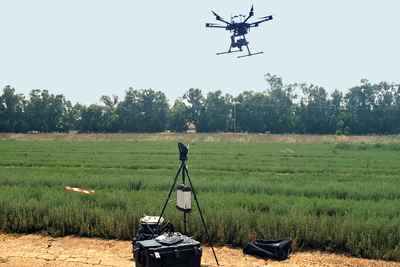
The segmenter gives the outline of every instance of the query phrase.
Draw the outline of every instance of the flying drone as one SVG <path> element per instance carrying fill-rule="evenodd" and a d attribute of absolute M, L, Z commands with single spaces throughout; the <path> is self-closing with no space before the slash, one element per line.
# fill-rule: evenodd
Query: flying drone
<path fill-rule="evenodd" d="M 249 43 L 246 39 L 245 35 L 249 33 L 250 28 L 257 27 L 262 23 L 273 19 L 273 16 L 268 16 L 260 18 L 258 21 L 252 22 L 248 22 L 250 18 L 254 17 L 254 7 L 252 6 L 248 16 L 240 15 L 235 16 L 231 17 L 231 22 L 229 22 L 223 18 L 213 11 L 212 12 L 215 16 L 217 21 L 224 23 L 225 25 L 218 24 L 214 23 L 206 23 L 206 27 L 211 28 L 222 28 L 233 33 L 231 37 L 231 42 L 228 52 L 223 52 L 217 53 L 217 55 L 228 54 L 235 52 L 241 52 L 243 51 L 242 47 L 246 47 L 249 54 L 238 56 L 240 58 L 261 54 L 264 52 L 260 52 L 252 53 L 250 50 L 248 45 Z"/>

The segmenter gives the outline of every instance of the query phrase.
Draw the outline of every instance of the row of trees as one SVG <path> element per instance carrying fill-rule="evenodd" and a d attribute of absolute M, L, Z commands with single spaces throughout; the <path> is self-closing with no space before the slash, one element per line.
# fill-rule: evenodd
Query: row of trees
<path fill-rule="evenodd" d="M 367 80 L 362 80 L 360 84 L 349 89 L 345 95 L 336 89 L 330 96 L 323 87 L 311 84 L 300 83 L 284 84 L 280 77 L 268 74 L 265 77 L 269 88 L 263 92 L 245 91 L 235 97 L 218 91 L 210 92 L 204 96 L 200 89 L 190 89 L 170 107 L 164 93 L 150 89 L 140 90 L 129 88 L 121 101 L 115 96 L 101 96 L 101 105 L 95 104 L 89 105 L 73 104 L 62 95 L 54 95 L 45 90 L 32 90 L 28 97 L 18 94 L 9 86 L 5 87 L 0 98 L 0 132 L 67 132 L 73 130 L 84 132 L 161 132 L 167 130 L 179 132 L 185 131 L 190 124 L 195 125 L 198 132 L 255 132 L 328 134 L 338 133 L 349 134 L 391 134 L 400 133 L 400 85 L 383 82 L 374 85 Z"/>

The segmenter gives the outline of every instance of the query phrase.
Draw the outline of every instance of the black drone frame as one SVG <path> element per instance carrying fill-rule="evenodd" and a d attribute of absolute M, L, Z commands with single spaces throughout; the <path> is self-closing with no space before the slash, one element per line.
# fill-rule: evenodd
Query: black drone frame
<path fill-rule="evenodd" d="M 182 178 L 182 183 L 185 184 L 187 178 L 191 188 L 197 207 L 203 225 L 207 240 L 212 250 L 217 266 L 219 264 L 209 233 L 208 228 L 205 221 L 202 210 L 199 203 L 198 198 L 189 174 L 187 166 L 188 155 L 188 147 L 182 143 L 178 143 L 179 155 L 179 159 L 181 162 L 168 195 L 166 200 L 164 204 L 160 215 L 157 224 L 160 225 L 160 221 L 164 213 L 173 192 L 176 186 L 180 174 Z M 187 214 L 185 211 L 183 214 L 184 230 L 184 234 L 187 235 Z"/>
<path fill-rule="evenodd" d="M 245 35 L 249 33 L 250 28 L 258 27 L 261 23 L 269 21 L 273 19 L 273 16 L 268 16 L 260 18 L 258 21 L 252 22 L 248 22 L 250 18 L 254 17 L 254 7 L 252 6 L 248 16 L 241 15 L 233 17 L 231 22 L 229 22 L 223 18 L 213 11 L 212 12 L 217 20 L 225 24 L 225 25 L 218 24 L 214 23 L 206 23 L 206 27 L 211 28 L 221 28 L 231 32 L 233 32 L 231 39 L 229 50 L 227 52 L 223 52 L 217 53 L 217 55 L 228 54 L 236 52 L 242 52 L 243 48 L 241 47 L 246 47 L 248 54 L 239 56 L 237 57 L 240 58 L 261 54 L 264 52 L 260 52 L 252 53 L 249 47 L 249 43 L 246 38 Z M 235 17 L 239 17 L 246 18 L 241 22 L 235 22 L 234 19 Z"/>

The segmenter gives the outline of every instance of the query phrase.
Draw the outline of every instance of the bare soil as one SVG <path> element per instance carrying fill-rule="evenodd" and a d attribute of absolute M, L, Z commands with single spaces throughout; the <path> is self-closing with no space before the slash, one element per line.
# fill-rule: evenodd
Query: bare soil
<path fill-rule="evenodd" d="M 100 141 L 98 140 L 131 142 L 144 141 L 179 141 L 187 143 L 204 142 L 229 142 L 252 143 L 269 143 L 273 142 L 294 143 L 308 144 L 317 143 L 346 143 L 350 142 L 361 143 L 400 143 L 400 135 L 380 135 L 358 136 L 321 135 L 278 134 L 257 134 L 235 133 L 196 133 L 192 134 L 174 133 L 164 133 L 144 134 L 136 133 L 114 134 L 103 134 L 99 133 L 95 134 L 42 133 L 36 134 L 26 134 L 0 133 L 0 140 L 37 141 L 61 140 L 68 141 Z"/>
<path fill-rule="evenodd" d="M 53 266 L 70 267 L 105 266 L 133 267 L 133 263 L 131 242 L 127 241 L 103 240 L 91 238 L 68 237 L 60 238 L 53 238 L 48 236 L 36 235 L 20 235 L 0 234 L 0 266 L 31 267 L 29 266 L 45 267 Z M 395 267 L 400 267 L 400 263 L 355 258 L 343 255 L 339 255 L 317 252 L 299 252 L 292 255 L 290 259 L 282 262 L 267 261 L 244 255 L 239 249 L 234 249 L 226 247 L 219 247 L 215 249 L 222 266 L 254 267 L 263 266 L 288 267 L 307 266 L 320 266 L 329 267 L 338 266 Z M 210 248 L 204 247 L 203 254 L 202 263 L 204 267 L 209 266 L 216 266 Z"/>

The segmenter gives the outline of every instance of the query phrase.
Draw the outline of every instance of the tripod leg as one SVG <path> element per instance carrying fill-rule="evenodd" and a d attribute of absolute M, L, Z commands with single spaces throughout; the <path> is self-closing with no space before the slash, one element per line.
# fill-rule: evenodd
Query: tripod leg
<path fill-rule="evenodd" d="M 162 209 L 162 211 L 159 217 L 157 224 L 159 226 L 161 218 L 164 214 L 165 210 L 171 196 L 172 192 L 173 192 L 178 178 L 181 171 L 183 170 L 184 164 L 182 163 L 179 168 L 174 179 L 174 181 L 172 185 L 167 198 Z"/>
<path fill-rule="evenodd" d="M 183 168 L 183 172 L 185 172 L 191 187 L 197 207 L 198 208 L 201 219 L 206 235 L 208 241 L 212 250 L 215 260 L 218 266 L 219 266 L 219 264 L 214 248 L 211 240 L 209 234 L 207 226 L 205 222 L 201 208 L 198 201 L 196 192 L 194 188 L 190 177 L 187 169 L 186 164 Z"/>
<path fill-rule="evenodd" d="M 183 212 L 183 219 L 184 229 L 184 233 L 182 234 L 187 235 L 187 213 L 185 212 Z M 185 171 L 182 171 L 182 181 L 184 185 L 186 184 L 185 177 Z M 184 164 L 183 162 L 184 166 L 185 166 L 186 166 L 185 162 Z M 182 167 L 184 168 L 186 167 Z"/>

